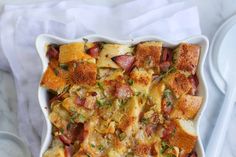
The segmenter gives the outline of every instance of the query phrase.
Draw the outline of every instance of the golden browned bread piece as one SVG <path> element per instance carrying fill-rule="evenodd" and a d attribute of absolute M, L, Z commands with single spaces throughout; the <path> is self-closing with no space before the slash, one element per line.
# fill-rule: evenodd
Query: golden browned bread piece
<path fill-rule="evenodd" d="M 65 157 L 64 148 L 57 146 L 58 147 L 54 147 L 48 150 L 44 153 L 43 157 Z"/>
<path fill-rule="evenodd" d="M 193 149 L 195 146 L 196 140 L 197 142 L 197 137 L 194 126 L 193 127 L 193 122 L 189 120 L 177 119 L 178 120 L 174 120 L 174 121 L 176 128 L 173 134 L 169 140 L 170 144 L 171 145 L 176 146 L 184 150 L 188 153 L 190 153 Z"/>
<path fill-rule="evenodd" d="M 177 69 L 188 72 L 195 75 L 197 67 L 200 53 L 200 46 L 191 44 L 183 43 L 179 45 L 179 46 L 175 52 L 174 60 L 175 66 Z"/>
<path fill-rule="evenodd" d="M 183 95 L 177 102 L 175 107 L 173 111 L 171 112 L 170 117 L 173 118 L 177 118 L 190 119 L 194 118 L 197 113 L 201 107 L 202 101 L 203 98 L 199 96 L 185 95 Z"/>
<path fill-rule="evenodd" d="M 136 50 L 136 60 L 135 65 L 138 67 L 150 68 L 154 67 L 158 67 L 160 62 L 160 58 L 162 49 L 162 43 L 158 42 L 143 42 L 145 43 L 138 44 Z"/>
<path fill-rule="evenodd" d="M 41 86 L 42 86 L 50 90 L 57 92 L 59 95 L 62 92 L 66 84 L 66 81 L 62 78 L 56 75 L 58 75 L 58 70 L 56 69 L 54 70 L 50 67 L 48 67 L 43 76 L 41 82 Z"/>
<path fill-rule="evenodd" d="M 92 63 L 88 63 L 82 62 L 81 63 L 77 63 L 76 62 L 75 67 L 71 73 L 71 79 L 73 83 L 81 85 L 94 85 L 96 84 L 96 80 L 97 70 L 96 64 Z"/>
<path fill-rule="evenodd" d="M 78 43 L 73 43 L 67 44 L 60 46 L 59 58 L 59 62 L 62 63 L 67 63 L 71 61 L 73 61 L 80 60 L 78 61 L 84 60 L 88 61 L 95 62 L 95 59 L 93 58 L 89 55 L 85 53 L 85 44 L 81 42 L 76 42 Z"/>
<path fill-rule="evenodd" d="M 151 146 L 147 144 L 139 144 L 135 147 L 134 151 L 135 155 L 140 156 L 148 156 L 149 153 L 150 155 L 151 147 Z"/>
<path fill-rule="evenodd" d="M 191 88 L 191 84 L 188 78 L 183 74 L 177 71 L 177 72 L 170 73 L 170 74 L 163 79 L 163 80 L 167 86 L 167 87 L 171 89 L 174 94 L 176 98 L 178 98 L 184 94 L 186 94 Z"/>

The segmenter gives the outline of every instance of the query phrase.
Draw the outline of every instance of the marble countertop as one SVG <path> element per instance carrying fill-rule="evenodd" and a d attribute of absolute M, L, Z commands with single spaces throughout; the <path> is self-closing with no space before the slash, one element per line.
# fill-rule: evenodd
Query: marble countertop
<path fill-rule="evenodd" d="M 228 18 L 236 13 L 236 5 L 235 0 L 195 0 L 198 7 L 199 11 L 202 33 L 208 37 L 210 41 L 219 26 Z M 8 131 L 14 134 L 18 135 L 17 128 L 17 114 L 16 116 L 17 107 L 16 102 L 17 104 L 16 94 L 13 77 L 9 72 L 1 71 L 0 69 L 0 120 L 1 118 L 0 127 L 0 131 Z M 229 138 L 232 133 L 230 131 L 225 142 L 224 151 L 228 153 L 224 156 L 231 157 L 236 156 L 236 151 L 229 147 L 228 146 L 229 143 L 232 143 L 232 140 L 236 140 L 235 138 Z M 22 3 L 33 2 L 46 1 L 44 0 L 0 0 L 0 11 L 3 4 L 8 3 Z M 110 4 L 117 3 L 121 1 L 126 1 L 124 0 L 112 0 L 108 1 L 104 0 L 97 0 L 102 4 Z M 218 110 L 214 109 L 212 104 L 212 113 L 206 116 L 210 117 L 209 118 L 218 114 Z M 216 87 L 212 95 L 221 95 L 221 94 Z M 206 141 L 210 138 L 205 136 L 203 143 L 207 143 Z M 219 99 L 218 104 L 222 102 L 221 98 L 215 98 Z M 209 83 L 214 87 L 214 83 Z M 208 128 L 213 128 L 213 124 Z M 208 72 L 207 70 L 207 75 L 209 75 Z M 90 1 L 92 0 L 85 0 Z"/>

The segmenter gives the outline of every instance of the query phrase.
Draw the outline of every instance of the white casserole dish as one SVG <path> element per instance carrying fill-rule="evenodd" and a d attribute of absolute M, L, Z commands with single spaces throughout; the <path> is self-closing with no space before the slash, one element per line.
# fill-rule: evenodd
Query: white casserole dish
<path fill-rule="evenodd" d="M 163 39 L 153 36 L 146 36 L 137 38 L 130 40 L 120 40 L 98 35 L 91 35 L 82 37 L 74 40 L 70 40 L 64 39 L 51 35 L 46 34 L 42 34 L 37 37 L 36 42 L 36 48 L 41 60 L 43 66 L 42 75 L 47 68 L 48 64 L 48 59 L 46 56 L 47 45 L 52 43 L 59 44 L 64 44 L 74 42 L 84 42 L 83 38 L 88 39 L 89 42 L 101 41 L 114 43 L 127 44 L 135 44 L 144 41 L 159 41 L 163 42 L 163 46 L 170 47 L 176 47 L 179 43 L 184 42 L 201 45 L 201 51 L 200 58 L 198 66 L 197 74 L 199 79 L 199 84 L 198 88 L 199 92 L 198 96 L 199 95 L 203 97 L 203 103 L 201 108 L 194 120 L 194 123 L 198 137 L 198 140 L 195 149 L 199 157 L 205 157 L 204 151 L 201 140 L 199 132 L 200 122 L 203 112 L 206 106 L 207 99 L 208 93 L 207 95 L 207 90 L 206 81 L 203 72 L 204 65 L 205 59 L 208 49 L 209 44 L 208 39 L 204 36 L 195 36 L 181 41 L 173 42 L 167 41 Z M 52 138 L 51 131 L 52 133 L 52 125 L 49 119 L 48 103 L 47 90 L 39 85 L 38 91 L 38 95 L 39 103 L 43 113 L 44 117 L 44 123 L 42 136 L 41 143 L 40 157 L 42 157 L 43 153 L 47 150 L 50 145 Z"/>

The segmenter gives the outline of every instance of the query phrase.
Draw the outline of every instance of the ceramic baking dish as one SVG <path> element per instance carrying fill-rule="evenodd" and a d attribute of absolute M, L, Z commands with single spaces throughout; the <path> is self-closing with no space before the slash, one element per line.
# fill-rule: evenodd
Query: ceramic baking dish
<path fill-rule="evenodd" d="M 45 71 L 48 65 L 48 59 L 46 56 L 47 45 L 52 43 L 59 44 L 64 44 L 74 42 L 80 42 L 86 39 L 90 42 L 100 41 L 113 43 L 126 44 L 136 44 L 143 41 L 159 41 L 163 42 L 163 46 L 170 47 L 176 47 L 179 43 L 184 42 L 201 45 L 201 51 L 200 58 L 198 66 L 197 74 L 199 79 L 199 84 L 198 88 L 199 92 L 198 96 L 199 95 L 203 97 L 203 103 L 201 108 L 194 120 L 194 124 L 197 132 L 198 138 L 197 144 L 195 149 L 199 157 L 204 157 L 204 151 L 199 133 L 200 123 L 199 123 L 206 105 L 208 93 L 207 95 L 207 88 L 205 78 L 203 73 L 204 63 L 208 48 L 209 44 L 208 39 L 203 36 L 195 36 L 181 41 L 173 42 L 165 40 L 155 36 L 146 36 L 137 38 L 130 40 L 120 40 L 108 37 L 97 35 L 91 35 L 82 37 L 74 40 L 70 40 L 61 38 L 51 35 L 46 34 L 42 34 L 37 37 L 36 42 L 36 48 L 41 60 L 43 68 L 42 73 Z M 42 157 L 43 153 L 47 150 L 50 145 L 52 138 L 51 131 L 52 133 L 52 125 L 48 118 L 49 113 L 48 109 L 48 101 L 47 90 L 39 85 L 38 92 L 38 98 L 40 106 L 44 116 L 44 123 L 42 135 L 40 153 L 40 157 Z"/>

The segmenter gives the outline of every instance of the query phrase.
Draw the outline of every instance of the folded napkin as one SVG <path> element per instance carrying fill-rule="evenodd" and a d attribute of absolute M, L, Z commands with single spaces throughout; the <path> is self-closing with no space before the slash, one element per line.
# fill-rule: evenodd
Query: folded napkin
<path fill-rule="evenodd" d="M 71 1 L 52 2 L 22 5 L 6 5 L 2 13 L 0 20 L 0 66 L 7 68 L 7 61 L 13 73 L 17 90 L 18 106 L 18 116 L 19 132 L 21 136 L 26 142 L 30 148 L 34 157 L 37 157 L 39 153 L 42 132 L 43 118 L 37 99 L 37 90 L 42 67 L 38 56 L 35 49 L 35 40 L 37 36 L 42 33 L 47 33 L 62 37 L 71 39 L 90 34 L 99 34 L 121 39 L 131 39 L 135 37 L 146 35 L 155 35 L 170 40 L 180 40 L 201 33 L 199 23 L 198 12 L 196 6 L 189 0 L 135 0 L 113 6 L 103 6 L 89 5 L 81 0 L 69 0 Z"/>

